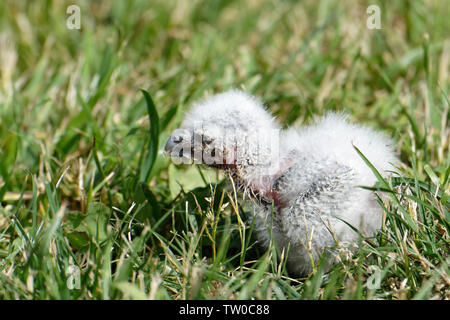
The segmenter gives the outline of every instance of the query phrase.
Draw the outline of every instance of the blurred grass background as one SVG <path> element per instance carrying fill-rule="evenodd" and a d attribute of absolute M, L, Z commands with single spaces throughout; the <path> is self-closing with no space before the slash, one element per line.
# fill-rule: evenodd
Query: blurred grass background
<path fill-rule="evenodd" d="M 224 299 L 292 299 L 450 299 L 449 247 L 449 141 L 450 7 L 446 1 L 254 1 L 156 1 L 30 1 L 4 0 L 0 2 L 0 293 L 2 299 Z M 405 178 L 389 183 L 392 201 L 385 203 L 385 223 L 377 238 L 364 240 L 354 256 L 345 258 L 326 275 L 319 269 L 307 279 L 291 279 L 274 247 L 265 253 L 253 243 L 251 223 L 243 224 L 244 216 L 251 214 L 219 173 L 204 168 L 175 166 L 160 154 L 165 142 L 191 103 L 202 97 L 226 90 L 235 86 L 260 96 L 285 126 L 299 126 L 328 110 L 345 110 L 353 120 L 384 131 L 395 138 Z M 373 3 L 381 8 L 381 29 L 368 30 L 366 8 Z M 81 30 L 69 30 L 66 25 L 68 5 L 80 6 Z M 80 288 L 69 289 L 70 265 L 80 269 Z M 380 287 L 373 289 L 366 282 L 378 271 Z M 146 99 L 140 88 L 151 94 Z"/>

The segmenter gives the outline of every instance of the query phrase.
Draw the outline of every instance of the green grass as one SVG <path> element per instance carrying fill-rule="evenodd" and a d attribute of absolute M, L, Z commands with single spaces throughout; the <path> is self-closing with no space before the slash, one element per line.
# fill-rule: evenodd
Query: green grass
<path fill-rule="evenodd" d="M 450 299 L 449 126 L 450 59 L 449 24 L 450 8 L 445 1 L 252 1 L 36 1 L 1 0 L 0 4 L 0 299 L 374 299 Z M 331 110 L 345 110 L 354 121 L 374 127 L 394 137 L 402 163 L 402 178 L 379 182 L 375 189 L 387 191 L 383 227 L 375 238 L 362 240 L 354 256 L 342 249 L 342 261 L 325 274 L 320 266 L 306 279 L 291 279 L 285 270 L 283 254 L 274 249 L 260 250 L 252 237 L 250 210 L 221 173 L 199 167 L 178 167 L 160 152 L 171 132 L 179 125 L 188 106 L 199 98 L 237 86 L 262 97 L 285 126 L 308 124 L 312 116 Z M 81 31 L 66 28 L 66 6 L 75 3 L 81 7 Z M 380 5 L 382 30 L 366 29 L 366 9 L 371 3 Z M 71 265 L 80 270 L 80 289 L 69 287 Z"/>

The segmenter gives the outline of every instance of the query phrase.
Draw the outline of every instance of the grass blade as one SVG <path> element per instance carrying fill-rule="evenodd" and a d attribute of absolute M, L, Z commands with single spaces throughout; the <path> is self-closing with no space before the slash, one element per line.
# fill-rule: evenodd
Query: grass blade
<path fill-rule="evenodd" d="M 156 159 L 158 150 L 159 128 L 159 119 L 157 111 L 154 103 L 149 93 L 145 90 L 141 90 L 144 96 L 147 108 L 148 115 L 150 122 L 150 139 L 147 154 L 141 166 L 140 170 L 140 174 L 139 181 L 145 183 L 149 180 L 152 168 Z"/>

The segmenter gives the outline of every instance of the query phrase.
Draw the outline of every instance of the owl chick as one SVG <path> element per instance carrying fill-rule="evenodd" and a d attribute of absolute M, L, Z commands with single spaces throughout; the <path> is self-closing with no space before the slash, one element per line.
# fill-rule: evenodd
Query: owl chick
<path fill-rule="evenodd" d="M 314 124 L 296 129 L 283 130 L 274 118 L 267 112 L 259 99 L 239 90 L 232 90 L 208 98 L 193 105 L 179 129 L 175 130 L 165 146 L 165 153 L 170 155 L 175 163 L 198 163 L 229 171 L 241 190 L 252 199 L 251 203 L 255 214 L 255 229 L 258 242 L 267 247 L 272 239 L 280 250 L 288 250 L 287 265 L 289 273 L 298 276 L 304 276 L 310 273 L 322 253 L 328 252 L 335 256 L 335 246 L 357 242 L 359 235 L 352 226 L 366 236 L 373 236 L 381 226 L 382 210 L 372 192 L 359 186 L 373 186 L 377 180 L 373 173 L 355 150 L 354 145 L 366 156 L 382 175 L 388 176 L 397 162 L 392 141 L 387 137 L 366 127 L 349 123 L 343 114 L 330 113 L 316 120 Z"/>

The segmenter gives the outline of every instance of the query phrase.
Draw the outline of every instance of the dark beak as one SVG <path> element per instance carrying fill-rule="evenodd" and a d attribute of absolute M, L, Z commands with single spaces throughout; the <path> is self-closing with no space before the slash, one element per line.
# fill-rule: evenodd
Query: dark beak
<path fill-rule="evenodd" d="M 174 148 L 174 147 L 178 144 L 173 141 L 172 137 L 170 137 L 165 146 L 164 151 L 164 155 L 167 156 L 171 156 L 171 152 L 172 152 Z"/>

